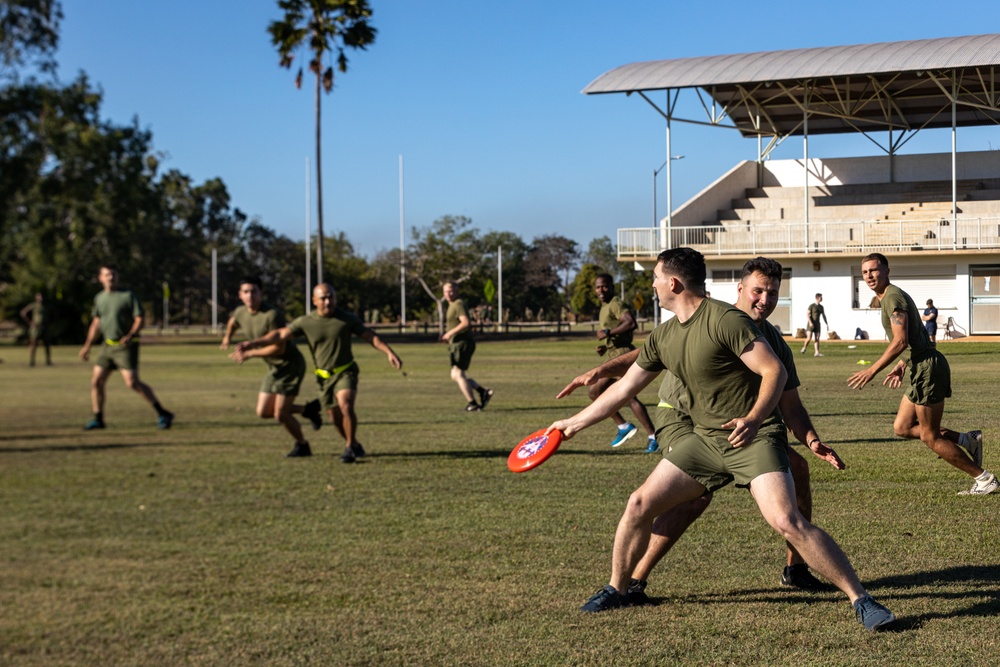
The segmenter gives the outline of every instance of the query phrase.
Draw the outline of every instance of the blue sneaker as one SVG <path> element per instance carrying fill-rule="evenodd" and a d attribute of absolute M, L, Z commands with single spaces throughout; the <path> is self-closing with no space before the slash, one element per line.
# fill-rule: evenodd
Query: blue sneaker
<path fill-rule="evenodd" d="M 104 422 L 95 418 L 87 422 L 83 428 L 84 430 L 88 430 L 103 429 L 106 427 Z"/>
<path fill-rule="evenodd" d="M 601 612 L 626 606 L 626 598 L 622 595 L 611 585 L 606 585 L 594 595 L 581 607 L 581 611 L 591 613 Z"/>
<path fill-rule="evenodd" d="M 618 447 L 633 436 L 637 432 L 637 428 L 632 423 L 627 423 L 623 428 L 619 427 L 618 432 L 616 436 L 611 443 L 611 447 Z"/>
<path fill-rule="evenodd" d="M 649 437 L 647 447 L 645 451 L 646 454 L 651 454 L 656 452 L 660 449 L 657 440 L 653 437 Z"/>
<path fill-rule="evenodd" d="M 864 625 L 869 631 L 877 631 L 895 622 L 896 618 L 894 614 L 887 608 L 874 600 L 870 595 L 866 595 L 857 599 L 853 604 L 858 621 Z"/>
<path fill-rule="evenodd" d="M 169 412 L 165 412 L 158 417 L 158 428 L 164 430 L 171 428 L 172 422 L 174 418 L 174 414 Z"/>

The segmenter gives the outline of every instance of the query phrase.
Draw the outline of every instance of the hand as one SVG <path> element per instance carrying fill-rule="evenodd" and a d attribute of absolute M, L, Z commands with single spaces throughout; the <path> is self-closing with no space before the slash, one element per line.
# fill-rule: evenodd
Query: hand
<path fill-rule="evenodd" d="M 571 420 L 561 420 L 555 422 L 546 429 L 545 434 L 546 436 L 554 430 L 558 430 L 563 433 L 562 440 L 570 440 L 578 430 L 572 424 Z"/>
<path fill-rule="evenodd" d="M 449 342 L 450 338 L 450 337 L 447 331 L 440 336 L 440 341 L 447 342 Z"/>
<path fill-rule="evenodd" d="M 252 341 L 243 341 L 236 345 L 235 351 L 242 354 L 252 348 Z"/>
<path fill-rule="evenodd" d="M 606 353 L 608 349 L 606 345 L 598 345 L 595 349 L 596 353 L 600 356 L 602 356 Z"/>
<path fill-rule="evenodd" d="M 821 459 L 829 463 L 838 470 L 843 470 L 847 467 L 834 450 L 821 442 L 818 438 L 813 438 L 808 446 L 813 453 Z"/>
<path fill-rule="evenodd" d="M 556 396 L 557 400 L 569 395 L 576 389 L 580 387 L 590 386 L 596 383 L 599 378 L 596 369 L 594 369 L 579 376 L 574 379 L 561 391 Z"/>
<path fill-rule="evenodd" d="M 247 350 L 243 349 L 239 346 L 227 356 L 234 361 L 239 364 L 241 364 L 248 358 L 247 354 Z"/>
<path fill-rule="evenodd" d="M 402 368 L 402 361 L 394 352 L 390 351 L 387 354 L 388 359 L 390 364 L 393 368 L 398 370 Z"/>
<path fill-rule="evenodd" d="M 745 417 L 731 420 L 720 427 L 724 429 L 732 429 L 732 432 L 727 439 L 734 447 L 740 447 L 748 445 L 755 439 L 760 424 Z"/>
<path fill-rule="evenodd" d="M 604 340 L 607 336 L 607 330 L 603 329 L 597 331 L 597 336 L 598 340 Z"/>
<path fill-rule="evenodd" d="M 905 367 L 902 365 L 897 365 L 886 377 L 883 382 L 883 386 L 887 386 L 894 389 L 901 387 L 903 372 Z"/>
<path fill-rule="evenodd" d="M 856 372 L 850 376 L 848 383 L 849 387 L 860 390 L 872 380 L 874 376 L 870 369 L 860 371 Z"/>
<path fill-rule="evenodd" d="M 88 361 L 89 357 L 90 346 L 86 345 L 81 349 L 79 353 L 79 357 L 84 361 Z"/>
<path fill-rule="evenodd" d="M 127 346 L 130 342 L 132 340 L 133 334 L 129 333 L 125 335 L 119 340 L 119 345 Z"/>
<path fill-rule="evenodd" d="M 228 337 L 224 337 L 220 345 L 220 349 L 225 350 L 227 350 L 230 344 L 230 341 Z"/>

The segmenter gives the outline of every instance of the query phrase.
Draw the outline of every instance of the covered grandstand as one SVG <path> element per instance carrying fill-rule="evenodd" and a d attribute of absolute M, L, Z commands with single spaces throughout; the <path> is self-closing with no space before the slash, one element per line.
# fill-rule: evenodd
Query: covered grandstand
<path fill-rule="evenodd" d="M 801 326 L 807 306 L 820 291 L 832 326 L 842 337 L 851 338 L 857 328 L 882 337 L 877 310 L 869 308 L 871 293 L 860 281 L 860 256 L 876 250 L 890 257 L 893 281 L 909 292 L 920 305 L 931 297 L 940 311 L 941 326 L 951 317 L 961 333 L 1000 334 L 1000 151 L 957 152 L 955 135 L 960 127 L 1000 124 L 1000 35 L 977 36 L 677 59 L 628 64 L 605 73 L 584 89 L 585 94 L 634 93 L 662 115 L 666 124 L 666 154 L 671 156 L 671 132 L 674 122 L 729 127 L 758 140 L 757 160 L 739 163 L 679 208 L 670 206 L 670 159 L 666 161 L 668 177 L 668 212 L 657 227 L 618 229 L 618 259 L 650 266 L 661 249 L 686 245 L 701 250 L 708 260 L 710 288 L 716 297 L 729 294 L 744 260 L 762 253 L 780 260 L 787 270 L 780 303 L 772 321 L 787 333 Z M 883 151 L 878 156 L 825 159 L 808 154 L 810 134 L 862 133 Z M 921 129 L 952 128 L 952 152 L 933 154 L 900 154 L 900 149 Z M 792 136 L 802 137 L 803 158 L 795 160 L 770 160 L 773 148 Z M 679 117 L 677 101 L 681 94 L 697 96 L 704 117 Z M 666 93 L 662 106 L 653 101 L 654 90 Z"/>

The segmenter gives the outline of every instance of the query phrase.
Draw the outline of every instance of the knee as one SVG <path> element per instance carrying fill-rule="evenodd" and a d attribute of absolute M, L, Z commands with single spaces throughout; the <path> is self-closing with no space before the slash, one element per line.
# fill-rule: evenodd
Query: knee
<path fill-rule="evenodd" d="M 809 524 L 800 513 L 797 511 L 780 514 L 772 520 L 772 526 L 782 537 L 789 541 L 793 541 L 794 538 L 803 534 Z"/>
<path fill-rule="evenodd" d="M 655 513 L 648 500 L 640 491 L 635 491 L 630 495 L 625 512 L 625 517 L 634 522 L 652 521 L 656 518 Z"/>

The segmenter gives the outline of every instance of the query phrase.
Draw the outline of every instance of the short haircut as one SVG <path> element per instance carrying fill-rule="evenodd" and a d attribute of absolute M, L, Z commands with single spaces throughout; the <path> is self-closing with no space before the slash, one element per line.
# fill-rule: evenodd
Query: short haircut
<path fill-rule="evenodd" d="M 657 256 L 657 263 L 662 265 L 665 272 L 679 278 L 686 289 L 694 291 L 704 290 L 706 275 L 706 267 L 703 255 L 694 249 L 683 247 L 665 250 Z"/>
<path fill-rule="evenodd" d="M 99 268 L 102 269 L 107 269 L 114 272 L 119 273 L 120 271 L 118 265 L 114 263 L 110 262 L 106 262 L 101 264 Z"/>
<path fill-rule="evenodd" d="M 741 281 L 754 273 L 759 273 L 772 280 L 777 280 L 780 284 L 783 274 L 783 270 L 781 265 L 777 261 L 765 257 L 759 256 L 746 262 L 743 267 L 741 277 Z"/>
<path fill-rule="evenodd" d="M 815 298 L 822 298 L 822 294 L 820 293 L 816 293 L 815 296 Z"/>
<path fill-rule="evenodd" d="M 882 254 L 877 252 L 873 252 L 865 256 L 862 260 L 862 264 L 869 261 L 878 261 L 884 268 L 889 268 L 889 263 L 886 257 Z"/>
<path fill-rule="evenodd" d="M 263 290 L 262 280 L 257 276 L 245 276 L 241 278 L 239 284 L 241 285 L 246 284 L 250 284 L 255 285 L 258 289 Z"/>
<path fill-rule="evenodd" d="M 595 276 L 595 284 L 597 279 L 601 279 L 610 286 L 614 286 L 614 279 L 610 274 L 606 273 L 600 273 Z"/>
<path fill-rule="evenodd" d="M 928 299 L 926 302 L 926 305 L 931 306 L 933 306 L 933 301 L 932 299 Z"/>

